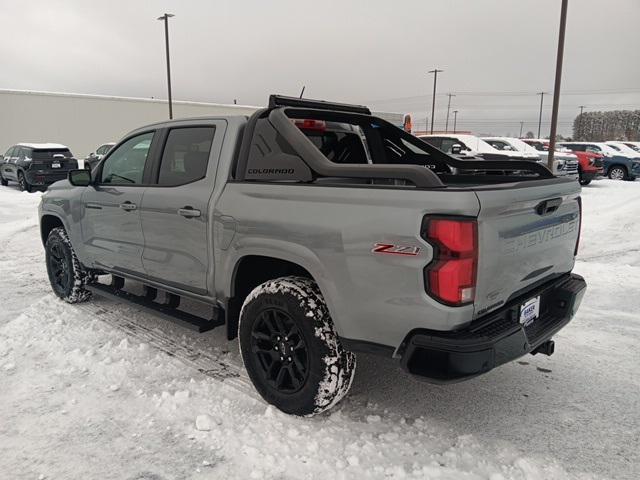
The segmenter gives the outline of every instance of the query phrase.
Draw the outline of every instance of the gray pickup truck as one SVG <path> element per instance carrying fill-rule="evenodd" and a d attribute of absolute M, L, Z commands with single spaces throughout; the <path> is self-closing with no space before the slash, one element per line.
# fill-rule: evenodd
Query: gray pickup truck
<path fill-rule="evenodd" d="M 573 180 L 557 178 L 536 162 L 464 161 L 450 156 L 372 114 L 366 107 L 271 96 L 268 105 L 251 116 L 208 117 L 162 122 L 134 130 L 109 151 L 93 171 L 75 170 L 41 197 L 40 222 L 49 278 L 55 295 L 71 303 L 87 300 L 92 292 L 130 302 L 201 331 L 224 325 L 229 340 L 239 336 L 239 348 L 249 377 L 264 399 L 288 414 L 311 415 L 333 407 L 348 391 L 355 372 L 355 352 L 369 352 L 396 359 L 406 372 L 439 384 L 469 379 L 528 353 L 553 354 L 553 335 L 571 320 L 586 290 L 585 280 L 571 272 L 578 246 L 581 218 L 580 186 Z M 183 305 L 194 300 L 209 307 L 211 315 L 197 315 Z M 518 175 L 504 174 L 516 166 Z"/>

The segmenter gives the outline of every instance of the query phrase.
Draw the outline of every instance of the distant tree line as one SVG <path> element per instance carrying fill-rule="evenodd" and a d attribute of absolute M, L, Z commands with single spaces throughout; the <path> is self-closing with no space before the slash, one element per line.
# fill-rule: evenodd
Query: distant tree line
<path fill-rule="evenodd" d="M 573 125 L 573 139 L 576 141 L 596 141 L 617 140 L 640 141 L 640 110 L 615 110 L 613 111 L 605 111 L 585 112 L 575 118 Z"/>

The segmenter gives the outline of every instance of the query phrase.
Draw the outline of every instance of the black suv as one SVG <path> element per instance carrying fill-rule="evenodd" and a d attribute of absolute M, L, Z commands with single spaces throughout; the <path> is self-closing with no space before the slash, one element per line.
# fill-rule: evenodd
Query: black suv
<path fill-rule="evenodd" d="M 45 187 L 59 180 L 65 179 L 69 170 L 73 170 L 78 168 L 77 160 L 73 156 L 68 147 L 63 145 L 50 143 L 40 144 L 21 143 L 9 148 L 5 154 L 0 164 L 0 183 L 5 187 L 10 180 L 18 183 L 20 190 L 29 192 L 35 187 Z"/>

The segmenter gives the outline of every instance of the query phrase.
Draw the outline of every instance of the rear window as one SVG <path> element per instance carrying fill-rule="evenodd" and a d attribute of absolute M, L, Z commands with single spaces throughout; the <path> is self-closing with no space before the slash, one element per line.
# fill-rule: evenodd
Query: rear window
<path fill-rule="evenodd" d="M 205 177 L 208 165 L 209 156 L 215 131 L 215 127 L 185 127 L 170 130 L 164 149 L 158 179 L 158 185 L 169 186 L 182 185 L 196 181 Z"/>
<path fill-rule="evenodd" d="M 71 158 L 72 154 L 69 149 L 34 149 L 32 152 L 32 158 L 35 160 L 46 160 L 53 159 L 55 155 L 62 155 L 66 158 Z"/>
<path fill-rule="evenodd" d="M 385 124 L 370 121 L 354 122 L 335 122 L 322 119 L 292 119 L 294 123 L 331 162 L 342 164 L 406 164 L 423 165 L 441 172 L 448 172 L 449 168 L 441 161 L 433 158 L 426 148 L 422 148 L 423 142 L 415 137 L 409 137 L 415 141 L 410 141 L 401 136 L 402 131 L 394 127 L 390 128 Z"/>

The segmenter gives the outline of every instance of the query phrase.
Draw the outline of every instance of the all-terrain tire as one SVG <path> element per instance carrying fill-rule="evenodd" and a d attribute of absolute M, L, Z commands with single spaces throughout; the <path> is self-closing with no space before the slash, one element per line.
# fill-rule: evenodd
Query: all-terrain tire
<path fill-rule="evenodd" d="M 18 172 L 18 182 L 19 190 L 22 191 L 31 192 L 32 190 L 32 186 L 27 182 L 26 178 L 22 172 Z"/>
<path fill-rule="evenodd" d="M 51 230 L 48 236 L 45 246 L 46 263 L 48 276 L 54 293 L 59 297 L 69 303 L 77 303 L 85 301 L 91 296 L 91 292 L 85 289 L 85 285 L 89 283 L 92 279 L 92 275 L 82 267 L 74 251 L 70 240 L 64 228 L 59 227 Z"/>
<path fill-rule="evenodd" d="M 616 166 L 611 167 L 608 172 L 608 176 L 610 179 L 619 180 L 625 180 L 628 178 L 628 174 L 626 169 L 625 167 L 616 165 Z"/>
<path fill-rule="evenodd" d="M 240 352 L 247 372 L 256 389 L 266 401 L 286 413 L 303 416 L 311 416 L 330 409 L 340 401 L 349 391 L 354 376 L 356 363 L 355 355 L 342 347 L 322 295 L 316 283 L 308 278 L 290 276 L 267 281 L 254 289 L 247 297 L 241 309 L 239 327 L 239 340 Z"/>

